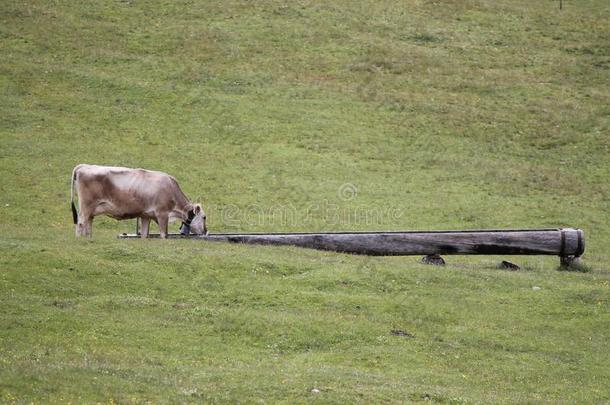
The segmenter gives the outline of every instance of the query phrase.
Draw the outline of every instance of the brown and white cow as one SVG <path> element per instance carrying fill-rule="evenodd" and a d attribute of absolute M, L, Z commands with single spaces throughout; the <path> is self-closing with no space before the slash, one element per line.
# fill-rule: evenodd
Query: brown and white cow
<path fill-rule="evenodd" d="M 175 178 L 162 172 L 137 169 L 80 164 L 73 169 L 71 181 L 71 206 L 76 227 L 76 236 L 91 236 L 93 217 L 100 215 L 106 215 L 118 220 L 139 218 L 142 224 L 141 235 L 144 239 L 148 236 L 150 219 L 158 223 L 161 237 L 167 237 L 169 220 L 182 219 L 181 233 L 185 235 L 191 232 L 198 234 L 207 233 L 206 217 L 201 204 L 192 204 L 181 190 Z M 74 192 L 75 186 L 78 194 L 79 214 L 76 210 L 74 203 Z"/>

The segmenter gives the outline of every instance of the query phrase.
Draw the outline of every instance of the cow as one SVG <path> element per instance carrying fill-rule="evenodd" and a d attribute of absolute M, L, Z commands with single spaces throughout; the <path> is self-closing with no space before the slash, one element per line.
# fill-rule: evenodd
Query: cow
<path fill-rule="evenodd" d="M 173 219 L 182 219 L 181 234 L 187 235 L 191 232 L 198 234 L 207 234 L 206 218 L 202 205 L 191 203 L 180 188 L 175 178 L 163 172 L 129 168 L 79 164 L 73 170 L 71 180 L 71 206 L 77 237 L 82 236 L 91 237 L 93 217 L 100 215 L 105 215 L 118 220 L 137 218 L 142 222 L 141 237 L 148 238 L 150 219 L 154 220 L 159 226 L 161 239 L 168 236 L 168 223 Z M 74 203 L 74 192 L 76 188 L 78 196 L 79 213 Z"/>

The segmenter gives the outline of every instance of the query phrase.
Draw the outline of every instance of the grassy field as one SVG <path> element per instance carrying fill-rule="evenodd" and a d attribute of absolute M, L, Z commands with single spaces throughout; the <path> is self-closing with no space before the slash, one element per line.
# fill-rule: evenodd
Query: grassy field
<path fill-rule="evenodd" d="M 0 403 L 284 402 L 601 403 L 610 402 L 610 7 L 607 0 L 557 1 L 547 0 L 203 1 L 0 1 Z M 370 258 L 284 247 L 241 246 L 190 241 L 116 240 L 116 234 L 133 230 L 134 222 L 96 218 L 93 240 L 75 239 L 69 206 L 69 178 L 73 166 L 82 162 L 159 169 L 175 175 L 187 194 L 207 207 L 210 231 L 298 231 L 579 227 L 586 233 L 585 271 L 558 271 L 558 257 L 447 257 L 446 267 L 424 266 L 417 257 Z M 516 272 L 500 270 L 497 264 L 505 258 L 523 266 Z"/>

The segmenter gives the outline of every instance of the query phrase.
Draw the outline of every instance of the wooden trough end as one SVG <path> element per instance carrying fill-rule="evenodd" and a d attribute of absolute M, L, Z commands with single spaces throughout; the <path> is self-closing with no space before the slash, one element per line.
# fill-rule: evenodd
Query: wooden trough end
<path fill-rule="evenodd" d="M 564 228 L 558 229 L 492 230 L 454 231 L 403 231 L 381 232 L 332 232 L 310 233 L 226 233 L 183 236 L 179 234 L 169 234 L 168 238 L 173 238 L 268 245 L 287 245 L 346 253 L 381 256 L 420 255 L 555 255 L 564 258 L 582 256 L 585 248 L 584 233 L 581 229 Z M 138 234 L 123 234 L 118 237 L 125 239 L 140 238 Z M 149 237 L 158 238 L 159 234 L 150 234 Z"/>

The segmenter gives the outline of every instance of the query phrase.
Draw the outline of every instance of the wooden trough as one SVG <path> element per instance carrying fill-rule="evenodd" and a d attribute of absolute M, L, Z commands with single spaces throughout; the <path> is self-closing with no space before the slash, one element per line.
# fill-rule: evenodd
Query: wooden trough
<path fill-rule="evenodd" d="M 413 255 L 446 255 L 450 254 L 467 255 L 549 255 L 560 256 L 564 264 L 572 258 L 578 258 L 585 252 L 584 231 L 578 229 L 566 228 L 560 229 L 491 230 L 455 231 L 407 231 L 377 232 L 332 232 L 310 233 L 226 233 L 183 236 L 179 234 L 169 234 L 168 238 L 177 238 L 238 243 L 269 245 L 287 245 L 346 253 L 382 256 Z M 118 237 L 125 239 L 140 238 L 138 234 L 123 234 Z M 159 234 L 150 234 L 149 237 L 158 238 Z"/>

